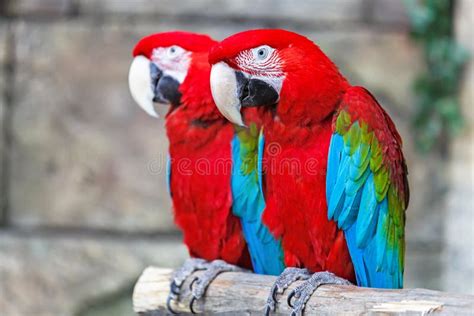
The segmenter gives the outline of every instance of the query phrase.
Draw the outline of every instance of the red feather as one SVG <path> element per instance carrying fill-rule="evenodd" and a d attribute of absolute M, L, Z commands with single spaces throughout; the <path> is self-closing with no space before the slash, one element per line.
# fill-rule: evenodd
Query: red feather
<path fill-rule="evenodd" d="M 189 51 L 196 52 L 208 52 L 209 48 L 217 42 L 212 39 L 208 35 L 178 31 L 173 31 L 169 32 L 164 32 L 150 35 L 143 38 L 137 43 L 133 51 L 133 58 L 139 55 L 143 55 L 149 59 L 154 48 L 161 47 L 167 47 L 177 45 Z"/>

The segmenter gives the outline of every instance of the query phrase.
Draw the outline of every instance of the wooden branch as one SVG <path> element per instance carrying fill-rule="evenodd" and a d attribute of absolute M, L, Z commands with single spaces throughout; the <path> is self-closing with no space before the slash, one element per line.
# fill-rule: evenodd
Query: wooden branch
<path fill-rule="evenodd" d="M 466 315 L 474 313 L 474 296 L 453 294 L 423 289 L 385 290 L 381 289 L 361 288 L 353 286 L 340 286 L 326 285 L 319 288 L 308 302 L 305 309 L 305 315 L 326 315 L 330 314 L 359 315 L 363 314 L 418 315 L 424 315 L 431 313 L 438 315 Z M 275 277 L 245 273 L 222 273 L 210 286 L 204 299 L 194 303 L 194 310 L 208 314 L 253 315 L 262 315 L 267 296 Z M 149 267 L 142 274 L 135 287 L 133 297 L 134 310 L 140 315 L 153 316 L 166 314 L 166 303 L 172 270 L 153 267 Z M 184 314 L 189 314 L 189 279 L 183 286 L 183 295 L 180 304 L 173 304 L 174 310 Z M 275 315 L 288 315 L 290 310 L 286 303 L 286 294 L 279 297 L 279 302 Z M 301 283 L 296 282 L 290 289 Z"/>

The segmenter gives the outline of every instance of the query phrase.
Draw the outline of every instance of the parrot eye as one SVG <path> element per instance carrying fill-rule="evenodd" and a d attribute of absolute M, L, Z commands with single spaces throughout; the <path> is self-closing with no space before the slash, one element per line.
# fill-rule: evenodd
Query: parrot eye
<path fill-rule="evenodd" d="M 270 56 L 273 49 L 266 45 L 258 47 L 254 49 L 253 50 L 253 54 L 255 59 L 259 61 L 264 61 Z"/>
<path fill-rule="evenodd" d="M 167 51 L 168 57 L 172 58 L 181 55 L 184 51 L 184 49 L 178 46 L 174 45 L 175 46 L 170 46 Z"/>

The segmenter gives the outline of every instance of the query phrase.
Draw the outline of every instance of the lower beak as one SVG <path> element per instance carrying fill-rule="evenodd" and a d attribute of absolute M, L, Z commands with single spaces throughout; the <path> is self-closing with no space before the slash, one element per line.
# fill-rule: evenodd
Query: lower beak
<path fill-rule="evenodd" d="M 241 103 L 243 107 L 253 107 L 260 106 L 273 105 L 277 103 L 279 98 L 279 95 L 275 89 L 271 85 L 264 81 L 259 79 L 252 78 L 241 81 L 237 80 L 244 88 L 238 89 L 241 91 L 240 98 Z M 243 75 L 239 76 L 240 78 L 244 77 Z"/>
<path fill-rule="evenodd" d="M 212 95 L 217 106 L 221 113 L 230 121 L 241 126 L 245 126 L 240 111 L 241 107 L 251 107 L 273 105 L 277 103 L 279 99 L 279 94 L 272 85 L 260 79 L 252 78 L 242 72 L 234 70 L 224 62 L 220 62 L 212 66 L 210 79 Z"/>
<path fill-rule="evenodd" d="M 155 96 L 154 101 L 159 103 L 170 104 L 177 106 L 181 103 L 181 98 L 182 94 L 179 90 L 180 84 L 176 79 L 170 76 L 166 75 L 162 75 L 155 79 L 156 83 L 153 85 L 154 89 L 154 94 Z"/>

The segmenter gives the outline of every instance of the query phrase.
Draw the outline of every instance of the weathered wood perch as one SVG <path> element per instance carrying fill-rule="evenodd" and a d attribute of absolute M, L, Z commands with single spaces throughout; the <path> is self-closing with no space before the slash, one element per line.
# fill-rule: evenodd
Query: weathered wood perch
<path fill-rule="evenodd" d="M 337 286 L 327 285 L 319 288 L 308 302 L 305 311 L 305 315 L 330 315 L 334 314 L 355 315 L 367 314 L 414 315 L 425 315 L 431 313 L 438 315 L 474 315 L 474 295 L 460 295 L 422 289 L 387 290 L 364 288 L 360 288 L 353 286 Z M 208 314 L 249 315 L 262 315 L 267 295 L 276 277 L 242 273 L 223 273 L 210 286 L 204 299 L 194 304 L 195 310 Z M 140 315 L 153 316 L 166 314 L 166 303 L 172 270 L 153 267 L 149 267 L 143 273 L 135 286 L 133 297 L 134 310 Z M 173 305 L 175 311 L 185 314 L 190 313 L 188 306 L 189 302 L 189 283 L 185 283 L 182 288 L 183 292 L 182 303 Z M 279 299 L 276 315 L 288 315 L 290 311 L 286 303 L 286 295 L 282 295 Z"/>

